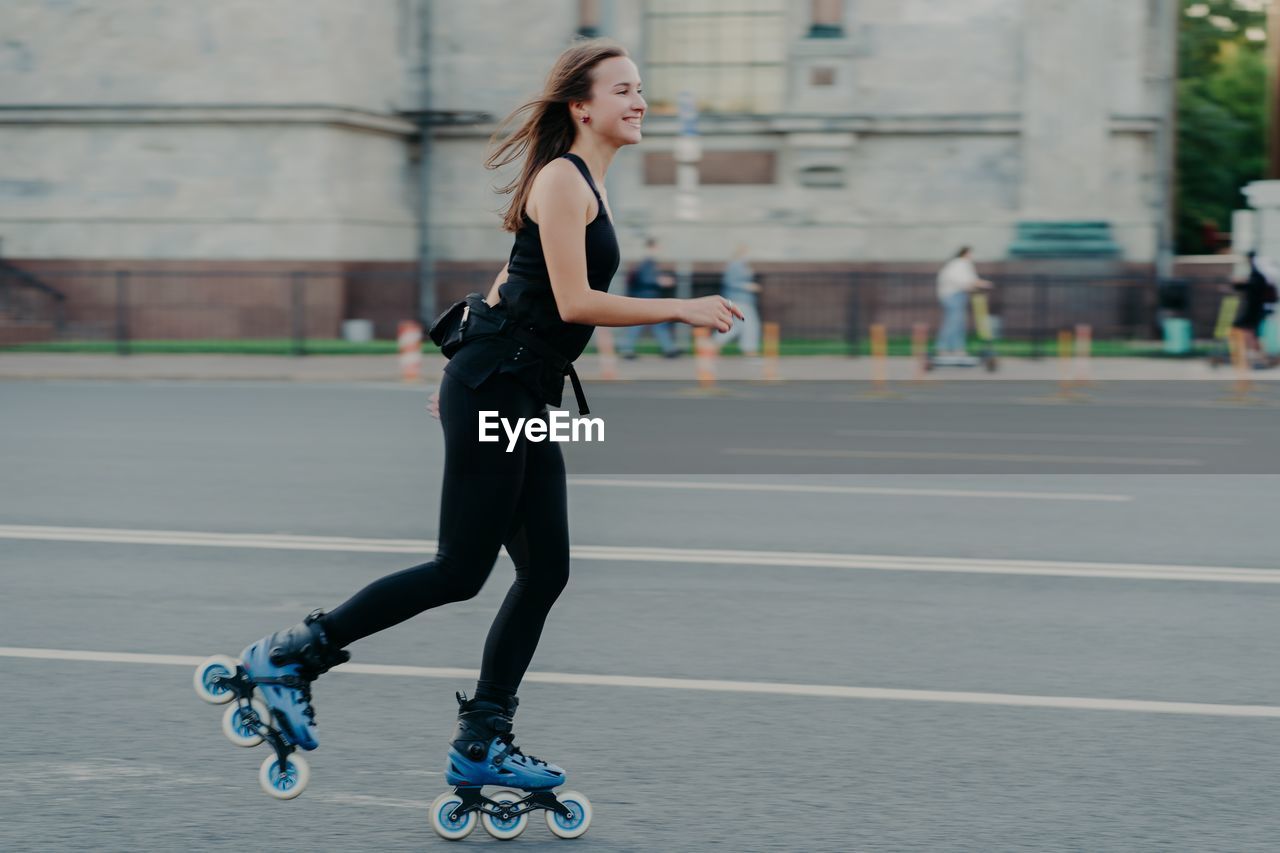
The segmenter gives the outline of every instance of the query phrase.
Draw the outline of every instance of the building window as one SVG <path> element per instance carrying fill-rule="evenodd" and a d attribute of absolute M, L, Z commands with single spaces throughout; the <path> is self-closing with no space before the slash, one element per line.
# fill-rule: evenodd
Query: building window
<path fill-rule="evenodd" d="M 782 110 L 786 78 L 787 0 L 648 0 L 645 7 L 646 53 L 643 73 L 650 107 L 657 112 L 675 113 L 678 94 L 685 89 L 693 94 L 700 110 L 719 113 L 773 113 Z"/>
<path fill-rule="evenodd" d="M 843 0 L 811 0 L 811 24 L 808 36 L 812 38 L 843 38 Z"/>
<path fill-rule="evenodd" d="M 699 184 L 704 185 L 771 185 L 776 183 L 777 155 L 772 151 L 731 151 L 713 150 L 704 153 L 699 164 Z M 646 152 L 643 162 L 644 183 L 650 186 L 677 185 L 677 164 L 672 152 Z"/>

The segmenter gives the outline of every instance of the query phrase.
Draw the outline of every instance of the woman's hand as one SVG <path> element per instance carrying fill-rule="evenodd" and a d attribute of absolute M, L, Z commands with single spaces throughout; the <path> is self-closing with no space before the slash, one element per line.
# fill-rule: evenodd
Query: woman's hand
<path fill-rule="evenodd" d="M 431 392 L 427 408 L 432 417 L 438 420 L 440 419 L 439 404 L 439 390 Z"/>
<path fill-rule="evenodd" d="M 727 332 L 732 328 L 733 317 L 745 319 L 741 309 L 722 296 L 717 295 L 685 300 L 681 304 L 683 315 L 679 321 L 695 327 L 709 327 L 721 332 Z"/>

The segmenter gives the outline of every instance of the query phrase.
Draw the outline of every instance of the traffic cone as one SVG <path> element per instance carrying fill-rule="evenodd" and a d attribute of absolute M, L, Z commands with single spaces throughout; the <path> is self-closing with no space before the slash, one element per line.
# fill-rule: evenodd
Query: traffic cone
<path fill-rule="evenodd" d="M 399 359 L 402 381 L 407 382 L 416 382 L 420 380 L 422 371 L 422 327 L 420 323 L 413 321 L 400 321 L 397 338 L 399 351 Z"/>
<path fill-rule="evenodd" d="M 701 388 L 708 390 L 714 388 L 716 379 L 716 369 L 715 365 L 716 349 L 711 339 L 710 330 L 704 327 L 696 327 L 694 331 L 695 345 L 695 361 L 698 381 Z"/>

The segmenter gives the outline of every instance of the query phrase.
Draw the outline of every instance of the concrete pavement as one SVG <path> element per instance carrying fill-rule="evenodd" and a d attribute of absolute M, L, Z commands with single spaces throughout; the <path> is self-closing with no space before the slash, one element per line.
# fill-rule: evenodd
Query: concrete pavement
<path fill-rule="evenodd" d="M 1274 477 L 1136 473 L 1114 460 L 1097 476 L 1052 475 L 1021 461 L 1016 476 L 712 477 L 663 461 L 692 429 L 721 435 L 742 401 L 736 397 L 654 399 L 666 388 L 603 384 L 591 397 L 610 420 L 616 461 L 645 475 L 593 477 L 569 459 L 573 577 L 551 616 L 521 696 L 519 744 L 564 766 L 596 809 L 586 849 L 605 851 L 1041 851 L 1272 850 L 1280 829 L 1273 805 L 1277 719 L 1224 714 L 1224 706 L 1280 712 L 1275 668 L 1277 583 L 1227 582 L 1228 567 L 1275 571 Z M 278 846 L 319 851 L 447 849 L 426 825 L 456 707 L 451 692 L 472 687 L 469 675 L 407 675 L 400 667 L 474 669 L 512 573 L 505 557 L 478 598 L 432 611 L 353 645 L 354 664 L 396 666 L 382 676 L 339 667 L 315 687 L 322 746 L 311 758 L 312 787 L 290 804 L 267 799 L 254 779 L 264 753 L 233 748 L 217 729 L 221 711 L 195 698 L 188 658 L 230 653 L 385 574 L 429 558 L 439 516 L 443 437 L 417 391 L 386 382 L 28 382 L 0 384 L 0 683 L 7 713 L 0 767 L 0 850 L 242 850 Z M 840 418 L 814 400 L 793 408 L 833 445 L 883 454 L 929 452 L 1204 458 L 1276 436 L 1273 409 L 1157 405 L 1132 399 L 1064 409 L 1030 404 L 1006 385 L 866 403 Z M 799 384 L 753 391 L 750 423 L 773 435 L 772 396 L 814 396 Z M 1210 567 L 1201 581 L 1136 569 L 1154 563 Z M 565 850 L 536 820 L 519 848 Z M 1089 578 L 1065 563 L 1106 564 L 1115 569 Z M 681 680 L 685 687 L 612 681 L 624 678 Z M 725 679 L 762 685 L 756 692 L 722 689 Z M 815 695 L 823 686 L 858 689 L 857 696 Z M 1010 705 L 1009 696 L 1049 699 L 1049 706 Z M 40 538 L 22 538 L 17 526 L 45 526 Z M 1183 713 L 1152 712 L 1148 703 L 1175 703 Z"/>

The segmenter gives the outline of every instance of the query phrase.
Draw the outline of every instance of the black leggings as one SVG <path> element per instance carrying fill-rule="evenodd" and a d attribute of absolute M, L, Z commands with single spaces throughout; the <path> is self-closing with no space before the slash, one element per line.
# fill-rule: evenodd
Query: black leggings
<path fill-rule="evenodd" d="M 373 582 L 323 618 L 331 641 L 340 648 L 442 604 L 469 599 L 479 594 L 496 561 L 500 545 L 505 545 L 515 565 L 516 577 L 493 623 L 485 645 L 477 694 L 514 695 L 532 658 L 547 615 L 569 578 L 569 551 L 565 470 L 560 445 L 549 441 L 529 442 L 522 436 L 509 454 L 506 433 L 498 426 L 499 442 L 479 443 L 478 412 L 496 411 L 514 425 L 516 418 L 538 418 L 545 408 L 520 382 L 509 375 L 495 373 L 474 390 L 446 373 L 440 388 L 439 408 L 446 443 L 437 555 L 432 561 L 395 573 Z"/>

